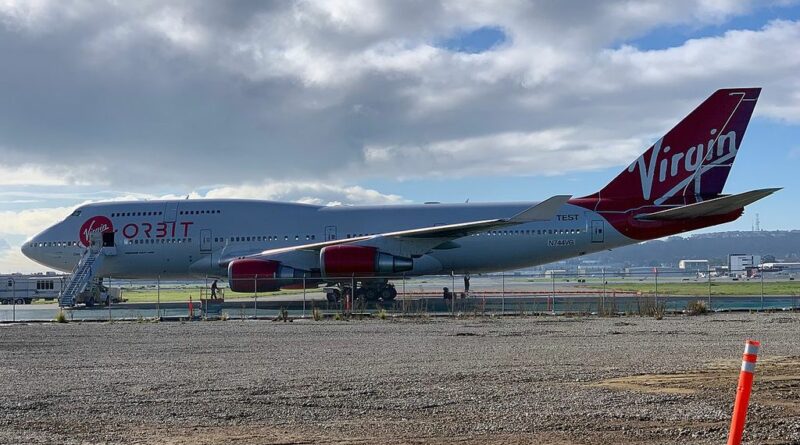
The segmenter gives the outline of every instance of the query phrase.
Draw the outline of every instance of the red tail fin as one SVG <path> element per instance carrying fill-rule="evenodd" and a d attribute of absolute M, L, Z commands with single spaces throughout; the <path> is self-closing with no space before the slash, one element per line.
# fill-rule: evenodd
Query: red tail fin
<path fill-rule="evenodd" d="M 645 205 L 688 204 L 717 196 L 721 193 L 745 132 L 760 92 L 760 88 L 719 89 L 687 116 L 597 194 L 593 198 L 600 198 L 599 207 L 613 206 L 617 210 L 623 210 L 617 207 L 623 202 L 631 208 Z"/>

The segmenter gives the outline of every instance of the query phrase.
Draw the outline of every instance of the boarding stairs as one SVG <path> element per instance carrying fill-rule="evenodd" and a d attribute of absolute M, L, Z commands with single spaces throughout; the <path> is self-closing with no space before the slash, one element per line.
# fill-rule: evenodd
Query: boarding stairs
<path fill-rule="evenodd" d="M 60 294 L 58 300 L 60 307 L 73 307 L 79 294 L 84 291 L 91 282 L 102 261 L 103 251 L 93 252 L 88 248 L 74 269 L 66 286 Z"/>

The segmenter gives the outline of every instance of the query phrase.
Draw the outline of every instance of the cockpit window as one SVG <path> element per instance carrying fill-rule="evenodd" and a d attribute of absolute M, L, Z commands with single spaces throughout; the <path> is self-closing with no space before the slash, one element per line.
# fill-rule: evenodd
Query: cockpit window
<path fill-rule="evenodd" d="M 81 212 L 81 210 L 76 210 L 70 215 L 75 217 L 77 216 L 80 216 Z"/>

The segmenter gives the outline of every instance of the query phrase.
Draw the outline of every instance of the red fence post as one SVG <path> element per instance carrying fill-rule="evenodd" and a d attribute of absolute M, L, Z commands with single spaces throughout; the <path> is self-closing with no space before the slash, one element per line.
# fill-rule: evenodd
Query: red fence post
<path fill-rule="evenodd" d="M 740 445 L 744 428 L 754 375 L 755 368 L 760 342 L 753 340 L 747 340 L 745 346 L 737 390 L 730 430 L 729 437 L 727 445 Z"/>

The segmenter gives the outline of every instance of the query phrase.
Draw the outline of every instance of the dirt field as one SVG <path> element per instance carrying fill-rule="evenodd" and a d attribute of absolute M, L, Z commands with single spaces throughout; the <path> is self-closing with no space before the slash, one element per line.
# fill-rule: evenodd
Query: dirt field
<path fill-rule="evenodd" d="M 578 318 L 556 317 L 397 321 L 303 322 L 231 321 L 180 323 L 112 323 L 6 325 L 0 329 L 0 443 L 17 444 L 156 444 L 418 443 L 501 444 L 534 443 L 567 444 L 643 443 L 652 444 L 724 444 L 730 419 L 744 339 L 750 336 L 763 342 L 745 438 L 747 443 L 800 444 L 800 313 L 720 314 L 697 317 L 668 317 L 661 321 L 645 318 Z"/>

